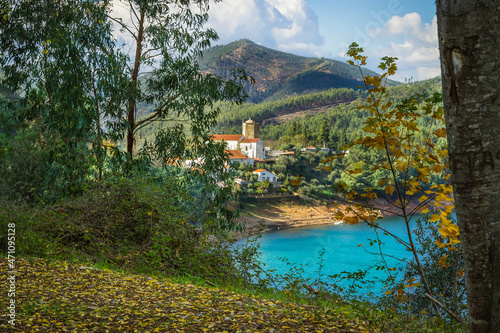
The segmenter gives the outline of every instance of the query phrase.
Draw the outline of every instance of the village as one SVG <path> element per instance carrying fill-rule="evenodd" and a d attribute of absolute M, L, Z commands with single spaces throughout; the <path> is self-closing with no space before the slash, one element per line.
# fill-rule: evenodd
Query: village
<path fill-rule="evenodd" d="M 259 137 L 259 132 L 260 124 L 249 119 L 242 124 L 242 135 L 227 135 L 221 134 L 211 136 L 216 141 L 223 141 L 226 145 L 230 167 L 241 171 L 239 177 L 235 178 L 235 182 L 244 189 L 244 193 L 254 193 L 252 189 L 254 183 L 260 183 L 260 190 L 256 190 L 257 194 L 267 193 L 271 187 L 277 192 L 279 188 L 284 192 L 288 191 L 283 186 L 286 181 L 281 173 L 281 177 L 271 171 L 266 169 L 266 165 L 271 165 L 275 163 L 280 156 L 295 156 L 295 151 L 291 150 L 285 151 L 275 150 L 270 147 L 265 147 L 262 141 Z M 317 148 L 313 146 L 301 148 L 301 152 L 308 152 L 315 153 L 320 150 L 326 154 L 330 152 L 329 148 Z"/>

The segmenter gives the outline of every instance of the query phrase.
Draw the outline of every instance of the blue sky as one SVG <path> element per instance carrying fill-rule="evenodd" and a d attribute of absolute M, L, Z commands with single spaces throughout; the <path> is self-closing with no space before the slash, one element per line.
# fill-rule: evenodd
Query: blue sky
<path fill-rule="evenodd" d="M 411 77 L 415 80 L 422 80 L 440 75 L 439 58 L 437 42 L 437 31 L 434 0 L 358 0 L 354 1 L 324 0 L 224 0 L 220 3 L 211 3 L 209 13 L 209 26 L 217 31 L 220 38 L 215 44 L 225 44 L 243 38 L 247 38 L 265 46 L 299 55 L 322 57 L 345 61 L 344 55 L 350 43 L 354 41 L 361 45 L 369 57 L 368 68 L 375 69 L 380 58 L 387 55 L 399 58 L 398 65 L 399 69 L 395 79 L 402 80 L 406 77 Z"/>

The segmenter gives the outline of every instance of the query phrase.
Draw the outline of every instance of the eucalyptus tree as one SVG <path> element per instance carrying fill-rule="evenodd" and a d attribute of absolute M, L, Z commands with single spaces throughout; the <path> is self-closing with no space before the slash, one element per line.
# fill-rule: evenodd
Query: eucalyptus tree
<path fill-rule="evenodd" d="M 488 0 L 463 0 L 459 1 L 439 0 L 437 6 L 438 34 L 439 34 L 444 107 L 446 118 L 450 165 L 454 187 L 457 221 L 459 225 L 465 260 L 467 280 L 467 294 L 470 320 L 469 324 L 470 332 L 500 332 L 500 211 L 497 206 L 500 199 L 500 94 L 498 80 L 500 72 L 499 47 L 500 41 L 500 27 L 498 23 L 500 12 L 498 1 Z"/>
<path fill-rule="evenodd" d="M 46 153 L 49 178 L 71 189 L 77 183 L 81 183 L 93 172 L 101 176 L 106 161 L 117 167 L 129 167 L 138 161 L 171 163 L 183 159 L 196 159 L 203 162 L 201 168 L 209 170 L 203 177 L 213 185 L 216 178 L 224 173 L 224 147 L 211 141 L 209 131 L 215 124 L 219 109 L 213 103 L 220 100 L 241 102 L 247 97 L 241 83 L 248 79 L 243 71 L 234 70 L 226 78 L 200 72 L 196 60 L 217 36 L 216 31 L 204 28 L 208 17 L 208 0 L 121 0 L 107 1 L 77 0 L 55 1 L 45 0 L 26 2 L 0 0 L 1 22 L 0 42 L 1 64 L 6 76 L 4 84 L 22 93 L 21 102 L 27 106 L 25 116 L 41 117 L 47 130 L 47 137 L 42 145 Z M 167 123 L 163 130 L 158 131 L 154 140 L 137 148 L 137 134 L 143 128 L 155 122 Z M 151 112 L 139 118 L 138 109 L 145 104 Z M 126 150 L 117 149 L 122 140 L 126 142 Z M 111 145 L 114 154 L 105 153 Z"/>
<path fill-rule="evenodd" d="M 78 190 L 96 166 L 101 171 L 104 157 L 102 143 L 104 132 L 100 122 L 104 117 L 115 114 L 121 102 L 123 85 L 128 83 L 120 79 L 125 63 L 125 58 L 115 51 L 111 31 L 111 24 L 106 23 L 106 9 L 109 4 L 106 0 L 98 2 L 77 0 L 55 1 L 46 0 L 34 1 L 16 1 L 0 0 L 0 64 L 5 75 L 1 82 L 3 86 L 18 92 L 21 97 L 10 107 L 24 111 L 17 114 L 17 118 L 27 120 L 41 119 L 43 134 L 39 145 L 43 150 L 46 188 L 58 191 L 68 192 Z"/>
<path fill-rule="evenodd" d="M 125 42 L 118 45 L 129 59 L 125 73 L 131 85 L 128 94 L 127 100 L 117 121 L 126 135 L 126 142 L 128 158 L 133 159 L 136 149 L 136 138 L 138 131 L 154 122 L 166 122 L 171 124 L 156 136 L 156 145 L 147 147 L 156 152 L 157 156 L 165 160 L 181 157 L 188 147 L 194 148 L 195 155 L 206 148 L 210 128 L 215 125 L 219 109 L 213 106 L 214 101 L 223 100 L 242 102 L 247 95 L 240 84 L 246 77 L 244 72 L 235 70 L 224 78 L 201 72 L 195 59 L 218 37 L 214 30 L 204 28 L 208 17 L 208 0 L 165 0 L 161 1 L 129 0 L 116 0 L 108 12 L 109 21 L 113 23 Z M 143 103 L 154 105 L 151 112 L 138 119 L 138 107 Z M 193 140 L 187 146 L 184 137 L 187 130 Z"/>
<path fill-rule="evenodd" d="M 113 118 L 114 141 L 126 139 L 126 160 L 132 163 L 139 161 L 160 161 L 164 164 L 177 164 L 186 159 L 197 162 L 187 176 L 180 177 L 185 181 L 204 184 L 200 195 L 197 199 L 197 216 L 192 220 L 210 220 L 219 222 L 219 227 L 228 228 L 234 227 L 235 210 L 227 209 L 227 203 L 234 195 L 225 165 L 228 161 L 223 144 L 210 140 L 210 131 L 215 125 L 220 110 L 215 101 L 242 103 L 247 96 L 242 84 L 249 79 L 243 70 L 234 69 L 225 77 L 202 73 L 196 60 L 218 35 L 214 30 L 204 28 L 208 18 L 209 0 L 115 0 L 107 10 L 108 22 L 113 23 L 115 34 L 120 37 L 115 44 L 119 52 L 127 58 L 127 64 L 123 74 L 129 84 L 126 90 L 126 99 L 119 112 Z M 137 147 L 137 136 L 140 130 L 154 123 L 162 123 L 162 128 L 157 131 L 153 141 L 144 143 L 142 147 Z M 144 115 L 139 113 L 141 105 L 149 105 L 149 112 Z"/>

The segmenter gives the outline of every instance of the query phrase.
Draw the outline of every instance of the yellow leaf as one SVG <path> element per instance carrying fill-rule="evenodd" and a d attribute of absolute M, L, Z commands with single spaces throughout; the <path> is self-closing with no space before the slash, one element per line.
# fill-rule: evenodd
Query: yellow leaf
<path fill-rule="evenodd" d="M 438 137 L 445 137 L 446 135 L 446 129 L 444 128 L 440 128 L 442 129 L 439 129 L 435 131 L 434 130 L 434 134 Z"/>
<path fill-rule="evenodd" d="M 333 216 L 337 219 L 343 219 L 344 217 L 344 215 L 342 211 L 339 211 Z"/>
<path fill-rule="evenodd" d="M 385 179 L 381 180 L 378 182 L 378 186 L 382 187 L 383 186 L 389 181 L 390 181 L 390 179 L 386 179 L 384 180 Z"/>
<path fill-rule="evenodd" d="M 293 186 L 297 186 L 299 185 L 301 181 L 300 182 L 300 178 L 303 178 L 303 176 L 299 174 L 294 180 L 290 181 L 290 184 Z"/>
<path fill-rule="evenodd" d="M 441 242 L 438 240 L 437 240 L 433 242 L 437 245 L 438 245 L 439 248 L 442 248 L 446 246 L 446 245 Z"/>
<path fill-rule="evenodd" d="M 348 224 L 358 224 L 359 220 L 357 217 L 353 216 L 346 216 L 348 217 L 344 217 L 344 222 Z"/>
<path fill-rule="evenodd" d="M 432 222 L 436 222 L 440 221 L 440 216 L 436 214 L 433 214 L 430 219 L 429 221 Z"/>
<path fill-rule="evenodd" d="M 386 194 L 391 195 L 394 193 L 395 189 L 395 187 L 391 185 L 390 185 L 386 187 L 385 190 Z"/>
<path fill-rule="evenodd" d="M 403 151 L 402 153 L 401 149 L 396 149 L 394 150 L 393 150 L 392 154 L 397 158 L 402 157 L 404 156 Z"/>

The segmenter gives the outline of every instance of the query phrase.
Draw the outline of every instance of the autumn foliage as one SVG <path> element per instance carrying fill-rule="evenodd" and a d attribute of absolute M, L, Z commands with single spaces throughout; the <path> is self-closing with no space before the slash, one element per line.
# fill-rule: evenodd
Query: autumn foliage
<path fill-rule="evenodd" d="M 388 78 L 396 73 L 396 58 L 384 57 L 378 67 L 384 72 L 379 76 L 364 76 L 363 82 L 369 94 L 365 104 L 358 107 L 359 110 L 368 110 L 371 115 L 366 122 L 361 136 L 344 148 L 344 153 L 330 157 L 322 162 L 327 163 L 344 157 L 346 152 L 353 151 L 359 146 L 366 150 L 375 150 L 380 158 L 377 162 L 368 166 L 369 172 L 384 175 L 375 183 L 361 174 L 367 169 L 359 167 L 359 162 L 346 165 L 344 173 L 355 180 L 355 186 L 340 181 L 334 185 L 343 196 L 343 200 L 348 204 L 348 208 L 336 212 L 335 217 L 349 224 L 356 224 L 362 221 L 394 237 L 411 252 L 420 275 L 420 280 L 412 279 L 407 281 L 403 288 L 414 288 L 423 285 L 430 299 L 434 298 L 421 263 L 409 222 L 419 213 L 431 213 L 430 221 L 435 223 L 442 238 L 435 241 L 438 246 L 452 251 L 456 250 L 459 242 L 459 230 L 450 217 L 454 208 L 452 193 L 452 187 L 449 182 L 448 165 L 448 153 L 445 139 L 446 132 L 440 94 L 429 96 L 417 94 L 396 104 L 389 100 L 386 86 Z M 383 207 L 390 207 L 390 211 L 404 218 L 408 237 L 404 239 L 390 233 L 377 223 L 378 215 L 373 202 L 383 203 Z M 353 42 L 347 54 L 351 58 L 347 62 L 361 71 L 366 64 L 367 57 L 362 54 L 363 49 Z M 415 140 L 417 132 L 426 131 L 423 145 Z M 400 288 L 397 292 L 400 300 L 404 301 L 405 290 Z M 385 268 L 390 278 L 394 269 L 386 264 Z M 423 122 L 441 125 L 437 128 L 433 126 L 419 126 Z M 437 315 L 440 311 L 437 302 L 432 301 Z M 460 279 L 464 276 L 462 269 L 455 278 Z M 391 286 L 387 285 L 386 295 L 392 293 Z M 440 265 L 446 265 L 446 256 L 440 260 Z M 330 171 L 331 167 L 325 166 L 318 168 Z M 460 320 L 454 313 L 454 319 Z M 439 179 L 446 179 L 444 183 Z"/>

